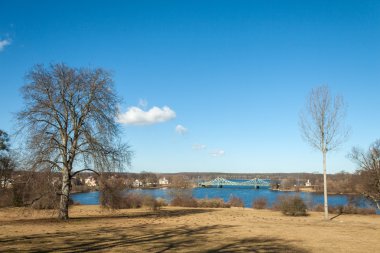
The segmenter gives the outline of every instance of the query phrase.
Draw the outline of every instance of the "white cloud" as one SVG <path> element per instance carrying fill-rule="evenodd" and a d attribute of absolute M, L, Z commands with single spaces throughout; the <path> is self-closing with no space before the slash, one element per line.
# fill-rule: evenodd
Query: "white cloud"
<path fill-rule="evenodd" d="M 211 152 L 210 151 L 210 155 L 214 157 L 220 157 L 225 155 L 225 151 L 220 149 L 216 150 L 215 150 Z"/>
<path fill-rule="evenodd" d="M 145 99 L 139 99 L 139 106 L 143 108 L 146 108 L 148 105 L 148 101 Z"/>
<path fill-rule="evenodd" d="M 194 144 L 193 146 L 192 144 L 192 149 L 195 150 L 202 150 L 206 149 L 206 145 L 202 144 Z"/>
<path fill-rule="evenodd" d="M 161 108 L 155 106 L 147 111 L 145 111 L 137 107 L 129 107 L 127 112 L 119 114 L 117 120 L 118 123 L 133 125 L 149 125 L 153 124 L 160 123 L 170 120 L 176 117 L 176 113 L 171 109 L 169 107 L 165 106 Z"/>
<path fill-rule="evenodd" d="M 181 125 L 177 125 L 175 128 L 176 133 L 177 133 L 181 135 L 183 135 L 187 133 L 188 129 Z"/>
<path fill-rule="evenodd" d="M 9 39 L 3 39 L 5 40 L 0 40 L 0 51 L 1 51 L 7 46 L 11 44 L 11 40 Z"/>

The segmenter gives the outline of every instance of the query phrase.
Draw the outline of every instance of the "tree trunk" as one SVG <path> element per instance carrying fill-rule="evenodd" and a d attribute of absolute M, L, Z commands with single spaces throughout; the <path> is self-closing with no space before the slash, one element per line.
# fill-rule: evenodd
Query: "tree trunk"
<path fill-rule="evenodd" d="M 324 187 L 324 216 L 325 220 L 328 220 L 328 205 L 327 188 L 327 183 L 326 166 L 326 151 L 323 151 L 323 169 Z"/>
<path fill-rule="evenodd" d="M 62 189 L 60 198 L 59 215 L 59 219 L 64 220 L 68 220 L 69 218 L 68 209 L 69 205 L 69 201 L 71 186 L 71 182 L 68 168 L 66 166 L 62 172 Z"/>

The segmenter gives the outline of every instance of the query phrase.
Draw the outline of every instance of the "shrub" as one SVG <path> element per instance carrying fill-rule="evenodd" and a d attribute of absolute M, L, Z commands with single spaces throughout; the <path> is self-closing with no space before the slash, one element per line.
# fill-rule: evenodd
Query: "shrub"
<path fill-rule="evenodd" d="M 225 203 L 223 199 L 219 198 L 207 199 L 207 198 L 205 199 L 201 199 L 197 200 L 198 204 L 198 207 L 207 208 L 228 208 L 231 206 L 227 203 Z"/>
<path fill-rule="evenodd" d="M 130 208 L 130 200 L 134 200 L 134 196 L 131 197 L 130 196 L 126 196 L 124 190 L 125 190 L 125 186 L 122 180 L 121 179 L 113 178 L 101 177 L 99 183 L 100 194 L 99 198 L 101 206 L 106 208 L 115 209 Z M 132 199 L 127 198 L 129 197 Z M 133 201 L 132 204 L 134 204 Z"/>
<path fill-rule="evenodd" d="M 35 209 L 58 209 L 59 207 L 59 195 L 50 192 L 40 197 L 31 204 L 31 207 Z M 72 203 L 73 205 L 73 202 L 71 198 L 69 201 L 70 206 Z"/>
<path fill-rule="evenodd" d="M 306 205 L 302 199 L 298 196 L 282 196 L 280 197 L 279 197 L 275 206 L 275 209 L 279 208 L 283 214 L 290 216 L 306 216 L 307 214 L 307 209 Z"/>
<path fill-rule="evenodd" d="M 376 210 L 373 208 L 364 208 L 356 207 L 352 205 L 348 205 L 343 207 L 342 212 L 348 214 L 352 214 L 369 215 L 376 214 Z"/>
<path fill-rule="evenodd" d="M 252 204 L 252 208 L 257 209 L 265 209 L 267 206 L 267 199 L 265 198 L 258 198 L 254 200 Z"/>
<path fill-rule="evenodd" d="M 165 203 L 162 199 L 160 201 L 156 200 L 153 196 L 149 195 L 147 195 L 143 197 L 143 206 L 150 209 L 151 210 L 155 211 L 160 209 Z"/>
<path fill-rule="evenodd" d="M 185 195 L 183 196 L 177 196 L 172 199 L 171 204 L 172 206 L 189 207 L 198 207 L 198 203 L 197 200 L 192 197 Z"/>
<path fill-rule="evenodd" d="M 354 206 L 349 204 L 350 205 L 346 205 L 342 206 L 343 205 L 335 206 L 329 206 L 328 208 L 328 212 L 332 214 L 356 214 L 367 215 L 376 214 L 376 210 L 373 208 L 363 208 Z M 318 206 L 314 206 L 313 210 L 319 212 L 323 212 L 324 210 L 324 206 L 322 205 L 316 205 Z"/>
<path fill-rule="evenodd" d="M 165 199 L 161 198 L 157 198 L 156 200 L 159 207 L 168 206 L 168 204 Z"/>
<path fill-rule="evenodd" d="M 233 196 L 232 195 L 227 203 L 232 207 L 244 207 L 244 204 L 242 200 L 243 199 Z"/>
<path fill-rule="evenodd" d="M 147 197 L 139 194 L 133 193 L 127 193 L 122 197 L 121 204 L 121 208 L 126 209 L 133 209 L 140 208 L 143 206 L 144 202 L 144 198 Z"/>
<path fill-rule="evenodd" d="M 0 208 L 3 207 L 8 207 L 13 206 L 13 194 L 11 189 L 0 189 Z"/>
<path fill-rule="evenodd" d="M 14 206 L 19 207 L 24 206 L 31 207 L 35 209 L 57 209 L 59 206 L 59 201 L 60 197 L 57 193 L 60 185 L 51 183 L 53 178 L 51 173 L 46 171 L 38 172 L 30 171 L 32 172 L 26 172 L 15 178 L 10 189 L 6 189 L 6 197 L 8 206 Z M 11 202 L 8 201 L 11 199 Z"/>

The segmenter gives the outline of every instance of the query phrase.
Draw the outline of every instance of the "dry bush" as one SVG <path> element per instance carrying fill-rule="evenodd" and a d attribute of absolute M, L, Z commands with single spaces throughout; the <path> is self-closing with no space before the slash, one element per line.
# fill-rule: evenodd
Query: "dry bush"
<path fill-rule="evenodd" d="M 99 198 L 101 206 L 106 208 L 113 209 L 117 209 L 126 208 L 125 206 L 126 204 L 124 200 L 125 196 L 123 191 L 125 187 L 122 181 L 115 178 L 111 178 L 101 177 L 100 180 L 99 184 L 100 190 L 100 194 Z"/>
<path fill-rule="evenodd" d="M 153 196 L 149 195 L 147 195 L 143 197 L 143 206 L 149 209 L 154 211 L 159 210 L 162 206 L 166 206 L 167 205 L 165 201 L 162 199 L 160 199 L 156 200 Z"/>
<path fill-rule="evenodd" d="M 279 210 L 284 214 L 290 216 L 306 216 L 307 214 L 307 209 L 306 205 L 302 199 L 298 196 L 280 196 L 275 204 L 273 209 L 275 210 Z"/>
<path fill-rule="evenodd" d="M 169 206 L 168 205 L 168 204 L 166 200 L 162 198 L 157 198 L 156 200 L 159 207 Z"/>
<path fill-rule="evenodd" d="M 13 206 L 13 194 L 12 189 L 0 189 L 0 208 L 4 207 L 8 207 Z"/>
<path fill-rule="evenodd" d="M 166 204 L 163 200 L 158 201 L 153 197 L 149 195 L 145 195 L 128 192 L 126 192 L 126 187 L 122 179 L 113 178 L 105 179 L 103 178 L 100 182 L 100 202 L 102 206 L 107 208 L 114 209 L 133 209 L 140 208 L 144 206 L 152 210 L 157 210 Z"/>
<path fill-rule="evenodd" d="M 140 194 L 132 193 L 127 193 L 121 198 L 119 206 L 120 209 L 132 209 L 141 208 L 143 205 L 144 200 L 144 196 Z"/>
<path fill-rule="evenodd" d="M 171 182 L 169 192 L 168 191 L 170 198 L 171 196 L 171 203 L 169 203 L 173 206 L 190 207 L 198 207 L 198 205 L 197 200 L 192 197 L 192 190 L 191 183 L 188 177 L 180 175 L 175 175 L 171 177 L 170 182 Z"/>
<path fill-rule="evenodd" d="M 37 209 L 58 209 L 59 203 L 59 194 L 60 185 L 54 182 L 55 175 L 49 171 L 43 171 L 39 172 L 29 171 L 30 172 L 25 172 L 14 179 L 11 190 L 12 190 L 12 205 L 17 207 L 26 206 L 31 207 Z"/>
<path fill-rule="evenodd" d="M 345 206 L 340 205 L 338 206 L 329 206 L 328 209 L 329 213 L 334 214 L 352 214 L 369 215 L 376 214 L 376 210 L 373 208 L 365 208 L 357 207 L 353 205 L 343 205 Z M 313 211 L 319 212 L 323 212 L 324 210 L 324 206 L 322 205 L 316 205 L 315 207 L 314 205 Z"/>
<path fill-rule="evenodd" d="M 232 207 L 244 207 L 244 203 L 242 199 L 235 196 L 231 196 L 228 202 L 227 203 Z"/>
<path fill-rule="evenodd" d="M 257 209 L 263 209 L 267 208 L 267 199 L 265 198 L 258 198 L 254 200 L 252 204 L 252 208 Z"/>
<path fill-rule="evenodd" d="M 364 208 L 356 207 L 352 205 L 348 205 L 346 206 L 342 206 L 344 207 L 340 209 L 341 212 L 347 214 L 354 214 L 369 215 L 376 214 L 376 210 L 373 208 Z"/>
<path fill-rule="evenodd" d="M 230 206 L 227 202 L 226 204 L 222 198 L 215 198 L 209 199 L 205 198 L 207 199 L 201 199 L 197 200 L 198 204 L 198 207 L 205 208 L 229 208 Z"/>
<path fill-rule="evenodd" d="M 172 206 L 189 207 L 198 207 L 198 203 L 197 200 L 190 196 L 186 195 L 177 195 L 172 199 L 171 204 Z"/>

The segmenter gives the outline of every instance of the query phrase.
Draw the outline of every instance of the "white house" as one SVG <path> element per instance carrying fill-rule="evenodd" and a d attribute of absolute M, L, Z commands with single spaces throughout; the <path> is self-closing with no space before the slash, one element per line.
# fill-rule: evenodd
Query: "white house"
<path fill-rule="evenodd" d="M 312 185 L 309 179 L 308 179 L 306 183 L 305 184 L 306 187 L 311 187 Z"/>
<path fill-rule="evenodd" d="M 13 180 L 11 179 L 1 179 L 0 182 L 0 186 L 3 188 L 12 188 L 12 184 Z"/>
<path fill-rule="evenodd" d="M 140 187 L 144 184 L 139 180 L 137 179 L 133 182 L 132 186 L 133 184 L 133 187 Z"/>
<path fill-rule="evenodd" d="M 91 177 L 85 179 L 85 184 L 90 187 L 95 187 L 97 186 L 97 182 L 96 182 L 95 178 Z"/>
<path fill-rule="evenodd" d="M 169 181 L 164 177 L 165 178 L 160 178 L 159 181 L 159 185 L 168 185 L 169 183 Z"/>

